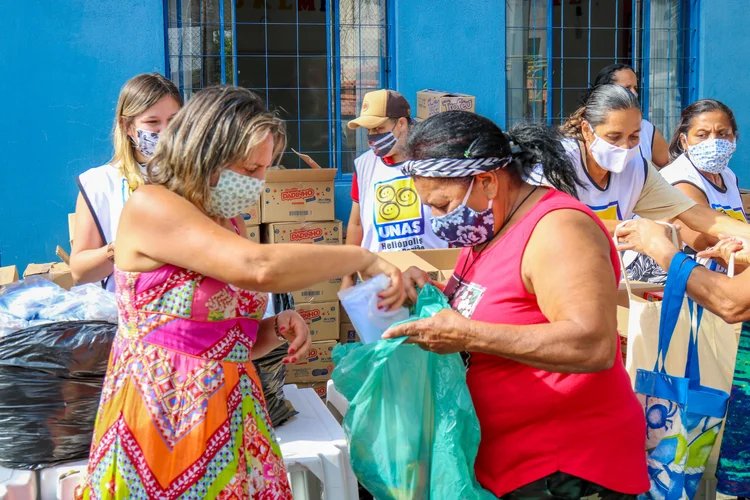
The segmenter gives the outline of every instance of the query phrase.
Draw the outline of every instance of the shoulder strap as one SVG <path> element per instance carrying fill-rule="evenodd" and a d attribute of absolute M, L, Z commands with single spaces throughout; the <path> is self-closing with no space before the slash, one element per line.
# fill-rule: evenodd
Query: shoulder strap
<path fill-rule="evenodd" d="M 102 241 L 105 246 L 110 243 L 106 238 L 103 231 L 102 227 L 96 212 L 93 207 L 80 179 L 80 176 L 76 176 L 76 181 L 80 192 L 86 204 L 89 209 L 96 226 L 98 232 Z M 102 288 L 106 290 L 110 279 L 112 278 L 112 274 L 105 279 L 101 281 Z"/>
<path fill-rule="evenodd" d="M 236 218 L 231 218 L 230 220 L 234 228 L 237 235 L 239 235 L 241 234 L 239 228 L 239 227 L 235 219 Z"/>
<path fill-rule="evenodd" d="M 700 265 L 682 252 L 678 252 L 671 261 L 665 288 L 660 318 L 659 333 L 659 344 L 657 357 L 654 370 L 662 373 L 666 373 L 664 366 L 671 341 L 683 305 L 688 278 L 695 267 Z"/>

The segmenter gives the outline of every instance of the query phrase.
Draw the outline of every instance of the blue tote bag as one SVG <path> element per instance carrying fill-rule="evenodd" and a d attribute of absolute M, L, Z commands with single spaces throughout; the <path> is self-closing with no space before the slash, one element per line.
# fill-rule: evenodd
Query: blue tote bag
<path fill-rule="evenodd" d="M 636 377 L 635 390 L 644 408 L 647 426 L 647 458 L 651 486 L 650 491 L 640 497 L 644 499 L 667 500 L 691 500 L 694 496 L 725 418 L 729 396 L 726 392 L 701 385 L 698 350 L 698 335 L 703 309 L 689 301 L 691 316 L 691 329 L 685 373 L 683 377 L 667 374 L 664 365 L 672 337 L 684 302 L 688 276 L 698 264 L 683 253 L 678 253 L 672 260 L 664 293 L 660 321 L 657 359 L 653 371 L 638 369 Z"/>

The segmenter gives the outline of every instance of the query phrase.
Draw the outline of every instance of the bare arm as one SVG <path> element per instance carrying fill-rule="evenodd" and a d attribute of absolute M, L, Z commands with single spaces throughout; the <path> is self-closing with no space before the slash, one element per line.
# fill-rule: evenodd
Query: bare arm
<path fill-rule="evenodd" d="M 652 161 L 657 167 L 662 168 L 670 163 L 669 150 L 668 152 L 669 147 L 664 137 L 657 127 L 655 128 L 652 146 Z"/>
<path fill-rule="evenodd" d="M 683 241 L 692 249 L 700 251 L 714 245 L 718 241 L 717 237 L 712 236 L 694 231 L 688 228 L 682 228 L 680 232 Z M 674 186 L 683 193 L 692 199 L 700 206 L 711 209 L 704 193 L 691 184 L 685 183 L 679 183 Z"/>
<path fill-rule="evenodd" d="M 723 234 L 737 236 L 746 238 L 750 238 L 750 224 L 746 224 L 705 206 L 696 205 L 678 216 L 677 217 L 684 225 L 695 232 L 707 234 L 717 238 Z"/>
<path fill-rule="evenodd" d="M 734 323 L 750 320 L 750 271 L 746 270 L 734 278 L 729 278 L 723 274 L 710 271 L 700 265 L 691 272 L 687 285 L 687 292 L 697 303 L 719 316 L 728 323 Z M 620 249 L 632 249 L 650 256 L 664 269 L 668 271 L 672 260 L 678 251 L 671 243 L 665 233 L 664 228 L 649 220 L 630 221 L 621 231 L 620 239 L 624 242 Z"/>
<path fill-rule="evenodd" d="M 368 275 L 384 273 L 390 277 L 392 286 L 384 294 L 383 304 L 389 307 L 404 300 L 400 273 L 396 268 L 369 252 L 359 247 L 292 244 L 274 245 L 259 245 L 239 236 L 217 224 L 182 197 L 159 186 L 143 186 L 132 195 L 122 213 L 118 234 L 117 263 L 120 269 L 132 271 L 146 271 L 155 269 L 166 263 L 189 269 L 245 289 L 265 292 L 286 293 L 337 277 L 358 272 Z"/>
<path fill-rule="evenodd" d="M 107 248 L 102 240 L 91 212 L 82 195 L 79 194 L 76 202 L 75 221 L 75 228 L 70 265 L 73 278 L 76 282 L 81 284 L 98 282 L 108 277 L 113 271 L 114 265 L 107 257 Z"/>
<path fill-rule="evenodd" d="M 353 202 L 351 211 L 347 227 L 347 233 L 346 244 L 348 245 L 361 246 L 363 235 L 362 223 L 360 213 L 360 206 L 358 202 Z"/>
<path fill-rule="evenodd" d="M 523 257 L 522 272 L 529 292 L 536 295 L 540 309 L 549 322 L 548 324 L 510 326 L 473 322 L 470 337 L 475 339 L 477 351 L 500 355 L 547 371 L 567 373 L 593 372 L 610 368 L 615 361 L 617 340 L 616 321 L 617 286 L 610 256 L 609 241 L 596 224 L 585 214 L 572 210 L 559 210 L 544 217 L 534 230 Z"/>
<path fill-rule="evenodd" d="M 621 224 L 624 221 L 618 220 L 606 220 L 602 219 L 602 221 L 605 227 L 608 231 L 610 235 L 610 236 L 614 236 L 617 226 Z"/>
<path fill-rule="evenodd" d="M 480 322 L 467 319 L 455 312 L 446 310 L 431 318 L 397 326 L 388 331 L 384 338 L 407 336 L 412 337 L 407 341 L 437 352 L 455 352 L 465 350 L 500 356 L 548 371 L 563 373 L 584 373 L 605 370 L 613 366 L 617 350 L 616 315 L 617 286 L 610 256 L 609 239 L 587 215 L 574 210 L 559 210 L 544 217 L 536 227 L 524 253 L 521 272 L 528 291 L 536 295 L 539 306 L 549 323 L 532 325 L 510 325 Z"/>

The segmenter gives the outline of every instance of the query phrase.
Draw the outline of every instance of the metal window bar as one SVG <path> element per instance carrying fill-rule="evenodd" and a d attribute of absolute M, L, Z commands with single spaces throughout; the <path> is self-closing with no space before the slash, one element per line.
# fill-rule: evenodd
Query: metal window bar
<path fill-rule="evenodd" d="M 696 43 L 694 13 L 697 0 L 616 0 L 606 5 L 608 12 L 589 0 L 506 0 L 506 72 L 508 76 L 506 111 L 508 124 L 525 119 L 541 119 L 550 124 L 562 122 L 577 105 L 577 94 L 592 84 L 596 73 L 608 64 L 628 59 L 641 77 L 641 96 L 645 116 L 654 115 L 655 105 L 659 103 L 657 126 L 668 136 L 681 109 L 695 97 L 695 49 Z M 651 11 L 657 6 L 664 15 L 654 18 Z M 545 27 L 539 25 L 540 19 L 546 19 Z M 568 46 L 568 41 L 576 42 L 576 34 L 581 40 Z M 673 20 L 676 14 L 680 16 L 678 21 Z M 525 73 L 525 82 L 519 73 Z M 584 80 L 576 75 L 586 75 Z M 544 101 L 541 107 L 535 103 Z"/>
<path fill-rule="evenodd" d="M 352 134 L 344 125 L 357 114 L 364 92 L 388 87 L 390 19 L 387 15 L 392 0 L 287 0 L 270 1 L 244 0 L 164 0 L 168 76 L 178 85 L 186 100 L 205 87 L 221 83 L 240 85 L 259 93 L 270 108 L 278 110 L 287 122 L 290 139 L 289 146 L 303 153 L 310 154 L 324 166 L 338 167 L 340 177 L 353 171 L 353 159 L 367 149 L 363 130 Z M 292 152 L 286 152 L 282 163 L 288 168 L 301 167 L 302 163 Z"/>

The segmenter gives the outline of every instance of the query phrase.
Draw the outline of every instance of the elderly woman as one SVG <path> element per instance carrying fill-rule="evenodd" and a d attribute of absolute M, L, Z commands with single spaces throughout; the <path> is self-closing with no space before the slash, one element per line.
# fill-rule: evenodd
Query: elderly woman
<path fill-rule="evenodd" d="M 240 236 L 232 220 L 261 195 L 266 170 L 285 148 L 284 124 L 266 109 L 261 99 L 246 89 L 217 87 L 199 92 L 161 134 L 156 153 L 149 165 L 149 183 L 135 191 L 124 207 L 118 229 L 115 272 L 120 322 L 105 380 L 93 438 L 88 480 L 80 493 L 83 498 L 249 498 L 292 499 L 287 475 L 266 409 L 259 379 L 250 361 L 289 341 L 285 362 L 293 362 L 310 347 L 309 332 L 303 320 L 292 310 L 264 320 L 268 292 L 287 292 L 358 271 L 367 276 L 386 273 L 393 285 L 383 293 L 381 307 L 398 306 L 405 299 L 399 270 L 366 250 L 354 246 L 284 245 L 260 245 Z"/>
<path fill-rule="evenodd" d="M 645 419 L 620 358 L 616 321 L 616 299 L 619 270 L 618 255 L 601 220 L 574 198 L 576 183 L 574 170 L 553 130 L 538 124 L 520 125 L 506 133 L 488 119 L 469 112 L 445 112 L 418 124 L 409 140 L 404 172 L 413 177 L 422 201 L 432 208 L 434 233 L 454 245 L 464 247 L 452 278 L 443 287 L 455 311 L 447 310 L 432 318 L 394 328 L 387 337 L 409 336 L 408 341 L 435 352 L 468 352 L 467 380 L 480 422 L 482 438 L 476 463 L 477 478 L 483 486 L 501 498 L 630 498 L 649 489 L 644 449 Z M 415 286 L 423 286 L 430 278 L 414 267 L 404 275 L 408 294 L 415 299 Z M 534 186 L 522 181 L 538 163 L 555 189 Z"/>
<path fill-rule="evenodd" d="M 750 498 L 750 442 L 747 437 L 750 424 L 750 271 L 746 269 L 736 277 L 730 278 L 719 272 L 714 272 L 699 266 L 690 275 L 687 285 L 687 294 L 699 304 L 723 318 L 728 324 L 744 321 L 738 351 L 733 384 L 717 473 L 718 482 L 717 490 L 725 495 Z M 651 257 L 667 272 L 673 258 L 679 251 L 665 234 L 664 227 L 652 221 L 642 219 L 628 222 L 618 233 L 624 249 L 632 249 Z M 700 257 L 721 259 L 726 262 L 734 252 L 738 264 L 745 266 L 750 263 L 750 239 L 724 237 L 713 247 L 699 253 Z"/>

